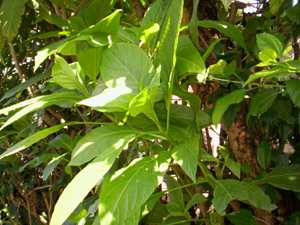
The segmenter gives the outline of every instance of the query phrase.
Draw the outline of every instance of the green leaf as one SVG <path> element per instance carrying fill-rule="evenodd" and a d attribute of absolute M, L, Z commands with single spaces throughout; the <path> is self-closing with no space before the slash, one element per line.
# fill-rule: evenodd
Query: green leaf
<path fill-rule="evenodd" d="M 151 195 L 155 189 L 160 183 L 168 165 L 169 157 L 167 153 L 162 153 L 157 157 L 147 157 L 134 160 L 129 166 L 118 171 L 109 179 L 105 181 L 100 194 L 99 212 L 101 225 L 137 225 L 139 221 L 130 222 L 132 216 L 140 212 L 142 206 Z"/>
<path fill-rule="evenodd" d="M 223 115 L 229 107 L 230 105 L 239 103 L 244 100 L 245 90 L 243 89 L 239 90 L 236 90 L 225 96 L 221 98 L 220 97 L 216 103 L 212 116 L 212 120 L 213 124 L 217 124 L 221 122 Z"/>
<path fill-rule="evenodd" d="M 287 76 L 292 74 L 292 71 L 289 71 L 283 68 L 279 67 L 275 66 L 277 67 L 272 68 L 272 69 L 260 71 L 253 74 L 249 76 L 249 77 L 245 83 L 244 85 L 246 85 L 260 78 L 269 78 L 283 75 Z"/>
<path fill-rule="evenodd" d="M 83 100 L 80 104 L 86 105 L 97 109 L 101 111 L 127 111 L 131 100 L 138 94 L 142 95 L 144 94 L 140 92 L 145 88 L 159 85 L 159 75 L 158 71 L 155 71 L 150 59 L 144 51 L 135 45 L 127 43 L 117 43 L 110 48 L 104 51 L 103 58 L 101 65 L 101 77 L 107 87 L 102 93 L 87 99 Z M 131 60 L 136 59 L 138 60 Z"/>
<path fill-rule="evenodd" d="M 262 142 L 259 146 L 257 152 L 257 160 L 259 164 L 263 169 L 267 169 L 269 166 L 271 162 L 271 159 L 272 153 L 270 145 L 266 142 Z"/>
<path fill-rule="evenodd" d="M 42 178 L 45 182 L 51 174 L 63 159 L 67 154 L 68 153 L 65 153 L 61 155 L 53 158 L 47 165 L 44 169 L 43 171 Z"/>
<path fill-rule="evenodd" d="M 0 19 L 1 31 L 2 35 L 6 37 L 9 42 L 12 42 L 15 37 L 18 33 L 19 27 L 21 23 L 23 12 L 24 14 L 25 6 L 27 0 L 3 0 L 2 3 L 0 11 Z"/>
<path fill-rule="evenodd" d="M 290 97 L 293 103 L 298 107 L 300 107 L 300 80 L 290 80 L 286 81 L 286 90 Z"/>
<path fill-rule="evenodd" d="M 284 2 L 284 0 L 270 0 L 269 4 L 270 6 L 270 10 L 273 15 L 276 15 L 279 11 L 281 7 Z"/>
<path fill-rule="evenodd" d="M 198 22 L 198 26 L 206 28 L 212 28 L 217 30 L 221 33 L 230 38 L 243 48 L 246 49 L 246 46 L 244 38 L 241 31 L 234 25 L 226 22 L 224 21 L 203 20 L 199 21 Z"/>
<path fill-rule="evenodd" d="M 188 130 L 191 132 L 188 132 L 189 136 L 184 138 L 184 141 L 175 145 L 172 151 L 172 156 L 174 160 L 174 163 L 176 163 L 182 167 L 182 168 L 189 177 L 195 182 L 196 180 L 196 172 L 198 163 L 199 151 L 199 135 L 196 133 L 191 129 Z"/>
<path fill-rule="evenodd" d="M 15 154 L 29 147 L 43 139 L 52 134 L 55 133 L 60 130 L 67 125 L 65 124 L 61 124 L 48 128 L 44 129 L 35 133 L 36 134 L 31 135 L 9 148 L 3 153 L 0 156 L 0 160 L 4 158 L 5 157 Z"/>
<path fill-rule="evenodd" d="M 138 136 L 138 131 L 128 127 L 124 127 L 113 125 L 108 125 L 110 126 L 105 126 L 94 129 L 88 133 L 81 139 L 78 142 L 72 153 L 72 157 L 70 165 L 77 166 L 81 165 L 95 158 L 100 154 L 108 154 L 111 152 L 118 152 L 120 153 L 123 149 L 127 147 L 128 143 Z"/>
<path fill-rule="evenodd" d="M 214 190 L 214 195 L 213 204 L 217 212 L 221 215 L 225 215 L 225 210 L 230 201 L 234 200 L 238 200 L 249 204 L 257 208 L 269 211 L 275 210 L 276 206 L 272 204 L 270 199 L 260 188 L 255 185 L 248 182 L 226 179 L 228 180 L 216 180 L 216 186 Z"/>
<path fill-rule="evenodd" d="M 241 168 L 241 164 L 232 159 L 233 158 L 228 157 L 225 159 L 225 163 L 226 167 L 227 167 L 231 170 L 233 174 L 239 178 L 240 178 Z"/>
<path fill-rule="evenodd" d="M 264 113 L 270 108 L 277 97 L 278 93 L 279 92 L 275 89 L 265 89 L 255 94 L 251 100 L 248 116 L 255 116 L 259 117 Z"/>
<path fill-rule="evenodd" d="M 104 49 L 100 47 L 96 48 L 91 48 L 84 49 L 78 52 L 78 61 L 83 70 L 89 78 L 93 81 L 95 81 L 100 71 L 100 65 L 102 57 L 103 50 Z"/>
<path fill-rule="evenodd" d="M 271 34 L 267 33 L 261 33 L 256 35 L 257 45 L 260 51 L 262 51 L 265 49 L 270 49 L 274 50 L 277 54 L 278 56 L 282 56 L 281 55 L 284 49 L 282 44 L 280 40 L 275 36 Z"/>
<path fill-rule="evenodd" d="M 66 89 L 75 90 L 79 90 L 84 94 L 88 95 L 88 92 L 86 88 L 80 75 L 80 70 L 81 70 L 77 63 L 69 64 L 61 57 L 57 55 L 56 56 L 54 65 L 52 69 L 52 78 L 51 80 L 56 83 L 62 87 Z"/>
<path fill-rule="evenodd" d="M 300 166 L 298 165 L 290 165 L 292 166 L 281 167 L 277 167 L 273 169 L 270 173 L 265 174 L 263 178 L 262 177 L 262 181 L 280 189 L 288 190 L 296 192 L 300 192 Z"/>
<path fill-rule="evenodd" d="M 176 65 L 176 54 L 178 42 L 179 34 L 180 22 L 182 17 L 183 5 L 183 0 L 174 0 L 172 1 L 168 1 L 168 7 L 165 13 L 165 17 L 162 24 L 161 23 L 161 28 L 159 40 L 159 46 L 157 51 L 157 55 L 155 59 L 155 65 L 161 65 L 162 70 L 162 74 L 161 78 L 164 84 L 169 90 L 171 84 L 173 81 L 175 65 Z"/>
<path fill-rule="evenodd" d="M 55 93 L 50 95 L 42 96 L 28 100 L 9 107 L 0 110 L 0 114 L 4 112 L 4 113 L 8 111 L 14 110 L 20 108 L 22 108 L 12 116 L 0 127 L 0 131 L 4 129 L 6 127 L 10 125 L 24 116 L 35 111 L 45 108 L 52 105 L 63 105 L 63 104 L 67 106 L 72 105 L 79 101 L 82 97 L 77 94 L 73 92 L 58 92 L 60 93 Z"/>
<path fill-rule="evenodd" d="M 265 64 L 263 65 L 267 65 L 271 64 L 270 65 L 274 63 L 276 63 L 277 55 L 276 51 L 274 51 L 274 50 L 270 48 L 266 48 L 261 51 L 260 51 L 258 56 L 260 60 Z"/>
<path fill-rule="evenodd" d="M 188 74 L 201 74 L 205 73 L 206 69 L 205 65 L 200 54 L 198 50 L 193 44 L 189 37 L 187 36 L 180 36 L 179 41 L 177 49 L 177 53 L 176 72 L 177 76 L 181 77 L 182 76 Z"/>
<path fill-rule="evenodd" d="M 121 151 L 109 151 L 108 152 L 106 148 L 102 148 L 98 153 L 99 153 L 96 159 L 79 172 L 67 186 L 62 193 L 59 198 L 55 206 L 50 223 L 50 225 L 62 225 L 65 221 L 88 194 L 91 190 L 97 183 L 101 181 L 103 177 L 108 171 L 111 167 L 113 163 L 118 156 Z"/>
<path fill-rule="evenodd" d="M 233 225 L 257 225 L 255 218 L 249 210 L 245 209 L 240 209 L 240 211 L 231 213 L 225 216 Z"/>

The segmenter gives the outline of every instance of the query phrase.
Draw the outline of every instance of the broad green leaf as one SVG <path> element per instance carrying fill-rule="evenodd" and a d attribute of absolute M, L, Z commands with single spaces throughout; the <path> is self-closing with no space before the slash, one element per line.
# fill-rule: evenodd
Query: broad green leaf
<path fill-rule="evenodd" d="M 225 164 L 227 168 L 228 167 L 231 170 L 233 174 L 239 178 L 240 178 L 241 170 L 241 164 L 237 162 L 233 159 L 229 157 L 228 156 L 225 160 Z"/>
<path fill-rule="evenodd" d="M 175 178 L 170 176 L 166 176 L 165 180 L 167 185 L 168 190 L 173 190 L 168 193 L 168 203 L 166 204 L 166 208 L 170 214 L 177 215 L 184 212 L 185 210 L 184 198 L 182 190 L 180 187 L 179 183 L 175 180 Z"/>
<path fill-rule="evenodd" d="M 145 88 L 149 88 L 150 93 L 152 96 L 154 92 L 150 91 L 152 87 L 159 85 L 159 70 L 155 71 L 150 59 L 144 51 L 135 45 L 127 43 L 117 43 L 110 48 L 104 51 L 103 58 L 101 65 L 101 77 L 107 87 L 104 91 L 97 95 L 80 102 L 81 104 L 96 108 L 101 111 L 127 111 L 130 103 L 133 98 L 138 95 L 141 97 L 147 97 Z M 145 93 L 142 93 L 143 89 Z"/>
<path fill-rule="evenodd" d="M 189 209 L 195 205 L 198 204 L 204 203 L 206 200 L 206 199 L 201 193 L 197 193 L 192 196 L 192 197 L 187 203 L 185 207 L 185 212 L 188 212 Z"/>
<path fill-rule="evenodd" d="M 3 153 L 0 156 L 0 160 L 4 158 L 5 157 L 15 154 L 29 147 L 43 139 L 52 134 L 55 133 L 60 130 L 67 125 L 65 124 L 61 124 L 48 128 L 44 129 L 33 134 L 34 135 L 29 136 L 16 144 L 9 148 Z"/>
<path fill-rule="evenodd" d="M 104 154 L 108 154 L 111 152 L 120 152 L 127 147 L 128 143 L 134 139 L 138 135 L 138 131 L 128 127 L 124 127 L 113 125 L 108 125 L 110 126 L 105 126 L 94 129 L 88 133 L 81 139 L 78 142 L 72 153 L 72 157 L 70 165 L 77 166 L 81 165 L 97 157 L 100 153 L 104 155 Z"/>
<path fill-rule="evenodd" d="M 56 56 L 54 65 L 52 69 L 52 78 L 51 80 L 62 87 L 66 89 L 75 90 L 79 90 L 84 94 L 88 95 L 88 91 L 86 88 L 80 75 L 80 68 L 76 65 L 78 64 L 68 64 L 65 60 L 65 59 L 57 55 Z"/>
<path fill-rule="evenodd" d="M 103 50 L 104 49 L 100 47 L 98 48 L 90 48 L 84 49 L 78 53 L 78 61 L 83 70 L 89 78 L 93 81 L 95 81 L 100 71 L 100 65 L 102 57 Z"/>
<path fill-rule="evenodd" d="M 273 169 L 270 173 L 265 174 L 263 178 L 262 177 L 262 181 L 280 189 L 288 190 L 298 192 L 300 192 L 300 166 L 298 165 L 290 165 L 292 166 L 281 167 L 277 167 Z"/>
<path fill-rule="evenodd" d="M 278 94 L 278 91 L 275 89 L 265 89 L 255 94 L 251 100 L 248 116 L 255 116 L 259 117 L 269 109 L 272 105 L 276 98 Z"/>
<path fill-rule="evenodd" d="M 198 163 L 199 151 L 199 135 L 193 131 L 194 130 L 189 129 L 189 137 L 185 137 L 183 141 L 184 142 L 179 143 L 175 145 L 172 151 L 172 156 L 174 160 L 174 162 L 181 166 L 182 168 L 189 177 L 194 181 L 196 181 L 196 172 Z"/>
<path fill-rule="evenodd" d="M 230 38 L 243 48 L 246 49 L 246 46 L 244 38 L 241 31 L 234 25 L 226 22 L 224 21 L 203 20 L 199 21 L 198 22 L 198 26 L 206 28 L 212 28 L 217 30 L 221 33 Z"/>
<path fill-rule="evenodd" d="M 168 166 L 169 156 L 165 152 L 157 157 L 147 157 L 134 160 L 129 166 L 118 171 L 109 179 L 104 184 L 101 190 L 100 196 L 99 211 L 101 225 L 136 225 L 139 223 L 127 223 L 130 218 L 138 212 L 140 212 L 142 206 L 151 195 L 155 189 L 160 183 L 165 172 Z"/>
<path fill-rule="evenodd" d="M 6 37 L 9 42 L 12 42 L 14 38 L 17 34 L 20 26 L 23 13 L 24 13 L 25 7 L 27 0 L 3 0 L 2 3 L 0 11 L 0 19 L 1 31 L 2 35 Z"/>
<path fill-rule="evenodd" d="M 43 171 L 42 178 L 45 182 L 51 174 L 63 159 L 67 154 L 68 153 L 65 153 L 61 155 L 53 158 L 47 165 L 44 169 Z"/>
<path fill-rule="evenodd" d="M 101 65 L 101 77 L 105 82 L 108 87 L 116 87 L 120 81 L 137 93 L 138 91 L 143 89 L 146 85 L 150 83 L 152 77 L 148 75 L 152 67 L 152 64 L 150 59 L 144 51 L 137 46 L 132 44 L 124 43 L 117 43 L 103 53 L 103 59 Z"/>
<path fill-rule="evenodd" d="M 290 97 L 293 103 L 298 107 L 300 107 L 300 80 L 290 80 L 286 81 L 286 90 Z"/>
<path fill-rule="evenodd" d="M 282 53 L 284 49 L 283 50 L 283 46 L 280 40 L 275 36 L 271 34 L 267 33 L 261 33 L 256 35 L 257 45 L 260 51 L 262 51 L 265 49 L 270 49 L 274 50 L 277 54 L 279 56 L 281 56 Z"/>
<path fill-rule="evenodd" d="M 208 71 L 210 74 L 219 75 L 224 75 L 224 71 L 227 65 L 227 62 L 225 60 L 221 59 L 219 60 L 218 61 L 218 62 L 209 66 Z"/>
<path fill-rule="evenodd" d="M 181 36 L 179 39 L 177 50 L 176 74 L 180 77 L 187 74 L 201 74 L 205 73 L 206 69 L 205 65 L 199 52 L 192 42 L 189 38 L 188 36 Z"/>
<path fill-rule="evenodd" d="M 22 102 L 15 105 L 2 110 L 1 109 L 2 113 L 12 109 L 20 108 L 20 106 L 24 106 L 25 104 L 25 107 L 21 109 L 12 116 L 0 127 L 0 131 L 4 129 L 6 127 L 10 125 L 24 116 L 35 111 L 45 108 L 52 105 L 64 105 L 69 106 L 74 104 L 79 101 L 82 97 L 77 94 L 73 92 L 59 92 L 52 94 L 48 95 L 39 97 Z"/>
<path fill-rule="evenodd" d="M 271 150 L 270 145 L 266 142 L 262 142 L 259 146 L 257 152 L 257 160 L 259 164 L 263 169 L 267 169 L 269 166 L 271 162 L 272 151 Z"/>
<path fill-rule="evenodd" d="M 97 183 L 99 183 L 111 167 L 113 163 L 118 156 L 121 151 L 108 151 L 112 149 L 102 148 L 98 152 L 97 158 L 78 173 L 68 185 L 60 196 L 55 206 L 50 223 L 50 225 L 62 225 L 65 221 L 83 200 Z"/>
<path fill-rule="evenodd" d="M 212 120 L 213 124 L 217 124 L 221 122 L 223 115 L 229 107 L 229 106 L 233 104 L 237 104 L 243 101 L 245 93 L 245 90 L 243 89 L 239 89 L 241 90 L 236 90 L 223 97 L 218 99 L 215 106 L 212 116 Z"/>
<path fill-rule="evenodd" d="M 238 200 L 249 204 L 257 208 L 262 209 L 268 211 L 272 211 L 277 207 L 271 203 L 271 199 L 257 186 L 248 182 L 226 179 L 228 180 L 216 180 L 216 186 L 214 190 L 214 195 L 213 204 L 217 212 L 221 215 L 225 215 L 225 210 L 230 201 L 234 200 Z"/>

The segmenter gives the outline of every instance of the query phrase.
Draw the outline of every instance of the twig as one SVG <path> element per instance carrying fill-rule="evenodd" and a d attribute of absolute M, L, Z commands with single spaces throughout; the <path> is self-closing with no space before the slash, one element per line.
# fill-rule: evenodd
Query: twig
<path fill-rule="evenodd" d="M 26 80 L 27 79 L 24 73 L 23 73 L 19 63 L 17 57 L 15 50 L 12 43 L 10 42 L 8 42 L 10 53 L 12 57 L 12 62 L 13 60 L 16 69 L 19 76 L 19 80 L 20 79 L 23 84 Z M 31 87 L 28 87 L 27 89 L 29 96 L 33 97 L 33 89 L 32 91 Z"/>

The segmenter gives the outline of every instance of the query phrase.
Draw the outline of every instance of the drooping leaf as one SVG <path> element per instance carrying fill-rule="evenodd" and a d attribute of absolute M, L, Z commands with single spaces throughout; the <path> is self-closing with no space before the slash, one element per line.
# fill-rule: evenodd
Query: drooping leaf
<path fill-rule="evenodd" d="M 293 103 L 298 107 L 300 107 L 300 80 L 290 80 L 286 81 L 286 90 L 290 97 Z"/>
<path fill-rule="evenodd" d="M 272 105 L 276 98 L 278 94 L 278 91 L 275 89 L 265 89 L 255 94 L 251 100 L 248 116 L 255 116 L 259 117 L 269 109 Z"/>
<path fill-rule="evenodd" d="M 121 152 L 128 144 L 131 141 L 138 135 L 138 131 L 128 127 L 111 125 L 109 126 L 105 126 L 94 129 L 88 133 L 81 139 L 78 142 L 72 153 L 72 157 L 70 165 L 77 166 L 81 165 L 95 158 L 100 154 L 110 154 L 110 152 Z"/>
<path fill-rule="evenodd" d="M 267 33 L 261 33 L 256 35 L 257 45 L 260 51 L 262 51 L 265 49 L 270 49 L 274 50 L 277 54 L 278 56 L 282 56 L 281 55 L 283 51 L 283 46 L 280 40 L 275 36 L 271 34 Z"/>
<path fill-rule="evenodd" d="M 25 3 L 26 5 L 27 0 L 3 0 L 2 3 L 0 11 L 0 19 L 1 31 L 2 35 L 6 37 L 9 42 L 12 42 L 13 40 L 17 34 L 21 23 L 21 18 L 24 12 L 25 8 Z"/>
<path fill-rule="evenodd" d="M 62 225 L 65 221 L 83 200 L 96 184 L 100 182 L 112 165 L 114 161 L 119 155 L 120 151 L 109 151 L 105 148 L 101 148 L 97 157 L 94 161 L 90 163 L 76 175 L 70 183 L 69 183 L 60 196 L 55 206 L 50 223 L 50 225 Z"/>
<path fill-rule="evenodd" d="M 270 147 L 268 143 L 266 142 L 262 142 L 259 146 L 257 152 L 257 160 L 259 164 L 263 169 L 267 169 L 271 162 L 271 160 L 272 152 Z"/>
<path fill-rule="evenodd" d="M 239 178 L 240 178 L 241 170 L 241 164 L 237 162 L 233 159 L 229 157 L 228 156 L 225 160 L 225 164 L 227 168 L 228 167 L 231 170 L 233 174 Z"/>
<path fill-rule="evenodd" d="M 198 26 L 206 28 L 210 28 L 218 30 L 221 33 L 230 38 L 243 48 L 246 49 L 246 46 L 244 38 L 240 30 L 234 25 L 224 21 L 203 20 L 202 20 L 200 21 L 198 21 Z"/>
<path fill-rule="evenodd" d="M 99 212 L 101 225 L 126 225 L 128 224 L 137 225 L 137 221 L 133 224 L 131 217 L 141 210 L 142 205 L 143 205 L 153 192 L 157 186 L 162 180 L 162 176 L 167 168 L 169 157 L 167 153 L 162 153 L 157 157 L 147 157 L 135 160 L 127 167 L 118 171 L 109 179 L 103 185 L 100 195 Z"/>
<path fill-rule="evenodd" d="M 176 73 L 178 77 L 180 77 L 187 74 L 200 74 L 205 73 L 206 68 L 201 56 L 199 52 L 190 39 L 186 36 L 180 36 L 177 51 Z"/>
<path fill-rule="evenodd" d="M 221 122 L 223 114 L 224 114 L 230 105 L 239 103 L 244 100 L 245 90 L 243 89 L 239 89 L 241 90 L 236 90 L 225 96 L 221 98 L 220 97 L 216 103 L 216 104 L 215 108 L 213 112 L 212 119 L 213 124 L 217 124 Z"/>
<path fill-rule="evenodd" d="M 194 181 L 196 181 L 196 172 L 198 163 L 199 151 L 199 135 L 196 133 L 191 129 L 189 129 L 189 137 L 184 138 L 184 141 L 175 145 L 172 152 L 172 157 L 174 158 L 174 162 L 181 166 L 182 168 L 189 177 Z"/>
<path fill-rule="evenodd" d="M 290 165 L 292 166 L 281 167 L 277 167 L 273 169 L 270 173 L 265 174 L 263 178 L 262 177 L 263 182 L 267 183 L 273 186 L 281 189 L 293 191 L 298 192 L 300 192 L 300 166 L 298 165 Z"/>
<path fill-rule="evenodd" d="M 245 202 L 257 208 L 262 209 L 268 211 L 272 211 L 277 207 L 271 203 L 271 199 L 261 189 L 255 185 L 248 182 L 226 179 L 228 180 L 216 180 L 216 186 L 214 190 L 214 195 L 213 204 L 216 210 L 220 215 L 224 215 L 224 211 L 229 203 L 229 202 L 233 200 L 237 200 Z"/>
<path fill-rule="evenodd" d="M 21 109 L 8 119 L 6 121 L 0 128 L 0 130 L 2 130 L 6 127 L 10 125 L 24 116 L 35 111 L 45 108 L 52 105 L 61 105 L 72 106 L 82 98 L 83 97 L 73 92 L 59 92 L 57 93 L 56 93 L 31 99 L 6 108 L 1 110 L 3 112 L 1 113 L 6 112 L 9 110 L 14 110 L 22 107 L 22 109 Z"/>

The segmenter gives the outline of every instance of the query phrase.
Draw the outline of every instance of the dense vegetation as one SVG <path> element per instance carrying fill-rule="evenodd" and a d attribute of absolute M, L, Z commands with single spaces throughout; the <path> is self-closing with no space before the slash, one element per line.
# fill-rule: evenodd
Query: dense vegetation
<path fill-rule="evenodd" d="M 173 225 L 226 225 L 273 225 L 277 224 L 300 225 L 300 63 L 299 58 L 300 2 L 288 0 L 261 0 L 251 3 L 223 0 L 15 0 L 0 0 L 0 50 L 0 224 L 19 225 L 49 224 L 54 225 Z"/>

